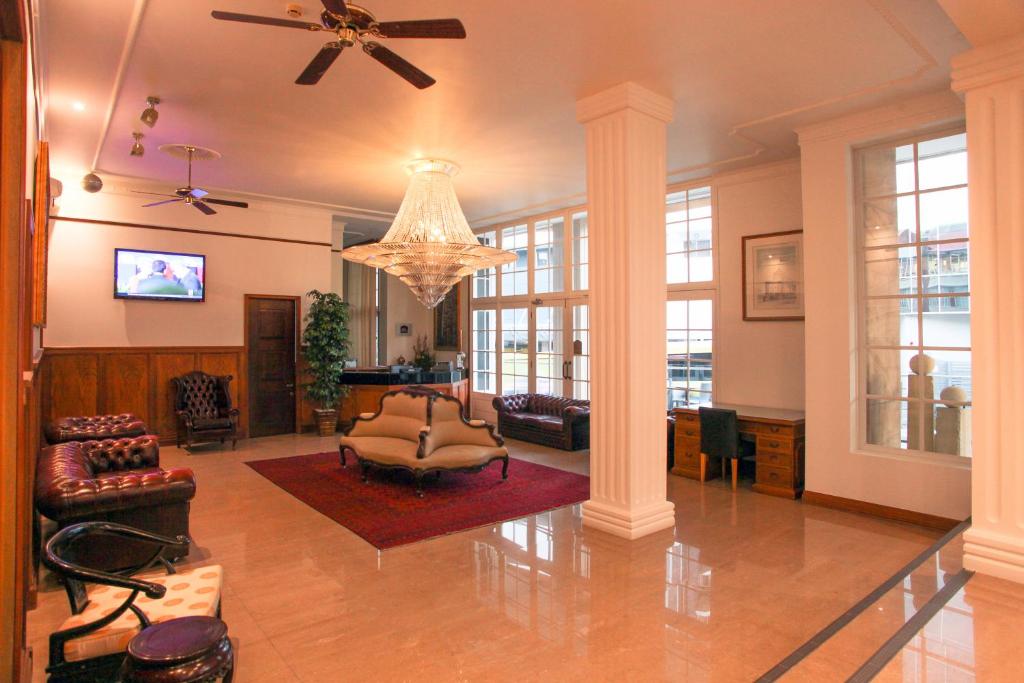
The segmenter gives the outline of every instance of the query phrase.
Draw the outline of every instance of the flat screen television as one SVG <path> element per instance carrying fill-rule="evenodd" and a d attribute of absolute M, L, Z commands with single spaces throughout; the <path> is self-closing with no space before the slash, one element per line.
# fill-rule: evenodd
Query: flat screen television
<path fill-rule="evenodd" d="M 114 297 L 122 299 L 203 302 L 205 299 L 205 255 L 114 248 Z"/>

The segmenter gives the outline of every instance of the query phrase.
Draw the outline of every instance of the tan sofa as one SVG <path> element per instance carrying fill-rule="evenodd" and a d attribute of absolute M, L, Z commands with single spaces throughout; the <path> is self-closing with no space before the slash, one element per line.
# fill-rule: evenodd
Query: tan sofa
<path fill-rule="evenodd" d="M 423 479 L 427 473 L 449 471 L 478 472 L 497 459 L 503 461 L 502 478 L 507 479 L 509 456 L 503 440 L 490 425 L 481 420 L 465 420 L 459 400 L 428 389 L 408 388 L 384 394 L 378 412 L 358 415 L 339 442 L 339 450 L 342 467 L 347 466 L 347 453 L 353 454 L 362 467 L 363 480 L 368 481 L 369 469 L 374 466 L 387 469 L 403 469 L 412 472 L 415 477 L 417 495 L 423 497 Z"/>

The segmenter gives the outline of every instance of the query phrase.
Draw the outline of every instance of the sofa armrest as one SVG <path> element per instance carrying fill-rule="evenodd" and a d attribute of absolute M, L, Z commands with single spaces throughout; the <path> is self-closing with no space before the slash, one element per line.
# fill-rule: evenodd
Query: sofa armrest
<path fill-rule="evenodd" d="M 179 424 L 182 424 L 191 429 L 193 425 L 192 422 L 192 416 L 188 411 L 182 410 L 175 411 Z"/>
<path fill-rule="evenodd" d="M 464 444 L 491 447 L 503 447 L 504 439 L 496 431 L 494 426 L 482 420 L 474 420 L 468 421 L 461 419 L 448 421 L 423 428 L 420 435 L 421 445 L 419 457 L 424 458 L 429 457 L 435 450 L 449 445 Z"/>
<path fill-rule="evenodd" d="M 136 472 L 86 479 L 71 477 L 61 477 L 39 482 L 36 493 L 36 506 L 43 515 L 53 520 L 74 519 L 115 511 L 182 503 L 186 503 L 194 497 L 196 488 L 194 474 L 184 467 L 167 470 Z"/>
<path fill-rule="evenodd" d="M 500 415 L 525 411 L 529 403 L 529 394 L 512 394 L 514 395 L 496 396 L 492 400 L 492 406 Z"/>
<path fill-rule="evenodd" d="M 563 424 L 567 427 L 574 424 L 589 422 L 590 412 L 590 408 L 585 406 L 575 406 L 569 405 L 562 412 Z"/>

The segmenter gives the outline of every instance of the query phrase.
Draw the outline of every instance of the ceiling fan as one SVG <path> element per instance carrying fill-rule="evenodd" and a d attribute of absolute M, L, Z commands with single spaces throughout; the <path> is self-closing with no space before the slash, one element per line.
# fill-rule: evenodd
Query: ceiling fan
<path fill-rule="evenodd" d="M 326 43 L 296 80 L 297 85 L 315 85 L 345 48 L 352 47 L 358 42 L 366 53 L 419 89 L 427 88 L 436 83 L 434 79 L 386 47 L 369 38 L 407 38 L 464 39 L 467 33 L 459 19 L 445 19 L 378 22 L 373 14 L 365 8 L 339 0 L 321 0 L 325 8 L 321 13 L 319 23 L 219 11 L 211 12 L 214 19 L 335 33 L 337 40 Z"/>
<path fill-rule="evenodd" d="M 187 159 L 188 163 L 188 178 L 186 186 L 175 190 L 175 194 L 166 194 L 147 192 L 135 190 L 136 193 L 172 198 L 143 205 L 143 209 L 176 202 L 183 202 L 194 207 L 208 216 L 218 213 L 207 204 L 212 204 L 244 208 L 248 208 L 248 203 L 242 202 L 211 198 L 206 190 L 191 185 L 192 169 L 192 160 L 209 160 L 221 158 L 220 153 L 211 149 L 185 144 L 168 144 L 159 146 L 160 150 L 172 156 Z"/>

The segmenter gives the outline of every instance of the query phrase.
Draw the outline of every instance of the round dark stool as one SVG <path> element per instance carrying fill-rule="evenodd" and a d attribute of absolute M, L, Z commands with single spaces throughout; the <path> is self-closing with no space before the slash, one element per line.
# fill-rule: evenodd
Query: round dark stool
<path fill-rule="evenodd" d="M 130 641 L 122 673 L 122 680 L 128 683 L 203 683 L 221 678 L 226 683 L 230 683 L 233 676 L 234 657 L 225 623 L 218 618 L 202 616 L 193 616 L 174 619 L 153 625 L 143 630 Z"/>

